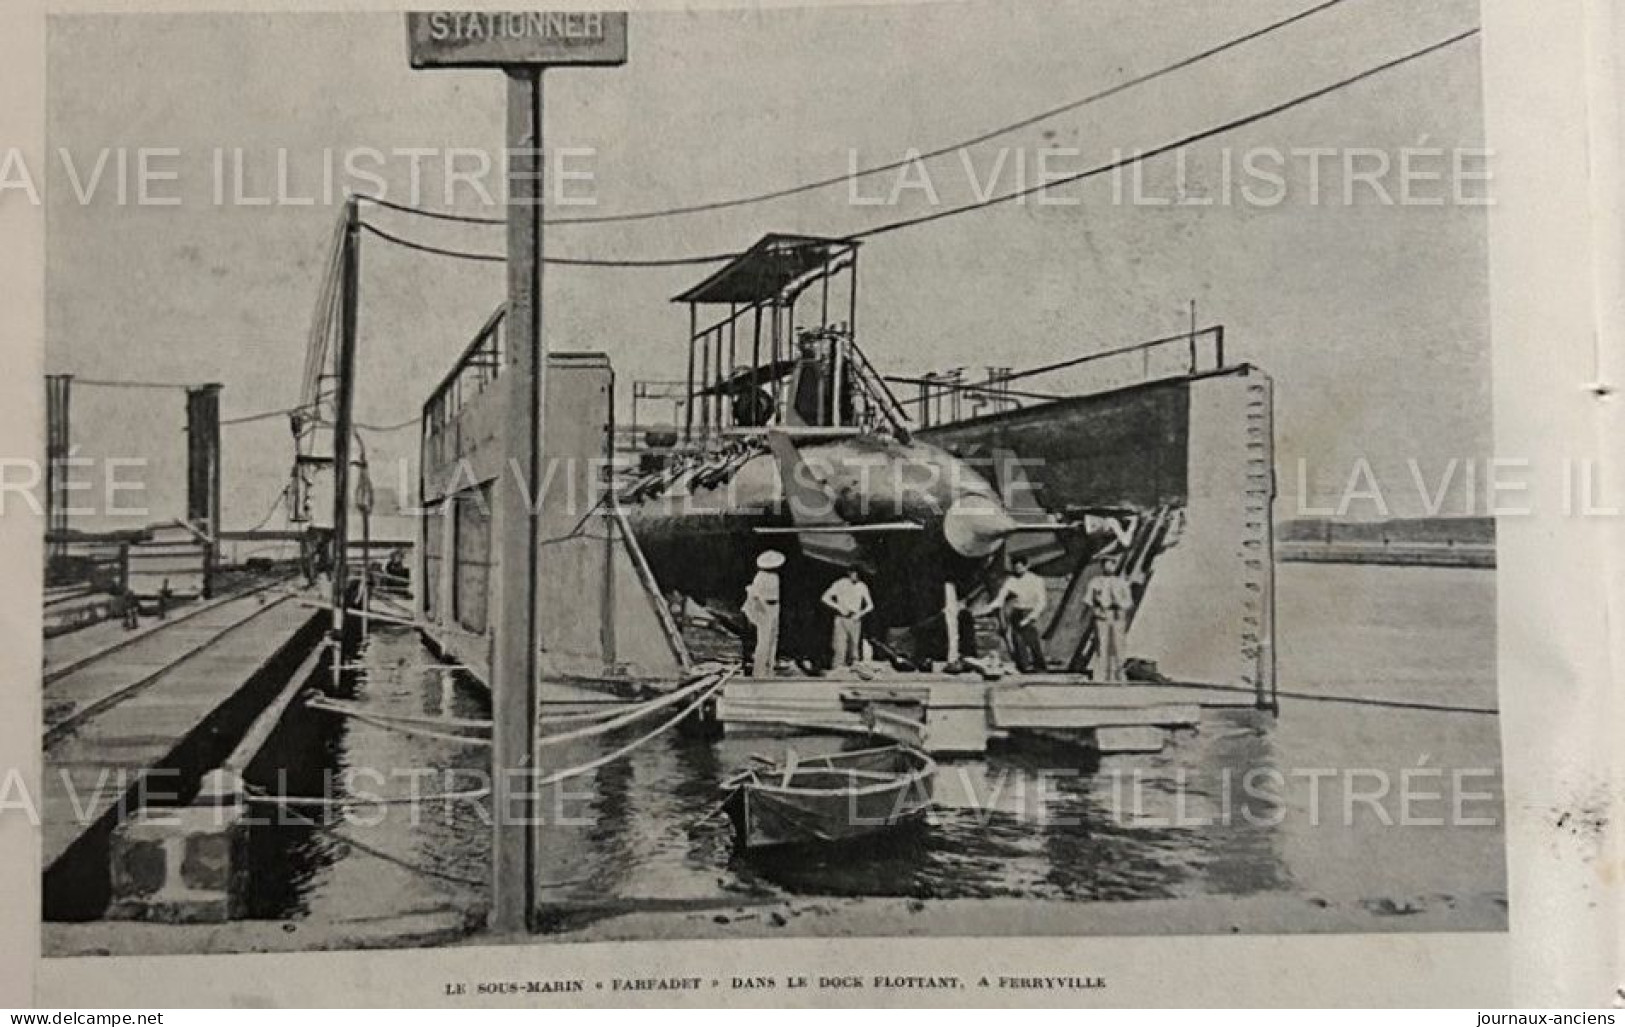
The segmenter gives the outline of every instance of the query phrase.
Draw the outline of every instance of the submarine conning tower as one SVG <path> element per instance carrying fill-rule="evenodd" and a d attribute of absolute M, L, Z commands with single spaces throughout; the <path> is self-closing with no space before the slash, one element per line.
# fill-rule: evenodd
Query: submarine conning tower
<path fill-rule="evenodd" d="M 882 432 L 907 438 L 908 418 L 900 402 L 857 344 L 857 241 L 772 232 L 702 281 L 672 299 L 689 309 L 687 374 L 680 390 L 666 390 L 681 410 L 680 435 L 669 443 L 693 453 L 776 429 L 804 438 Z"/>

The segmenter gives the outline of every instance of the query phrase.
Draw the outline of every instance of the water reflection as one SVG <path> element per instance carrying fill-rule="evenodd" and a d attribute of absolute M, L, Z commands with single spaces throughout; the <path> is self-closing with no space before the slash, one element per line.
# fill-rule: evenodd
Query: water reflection
<path fill-rule="evenodd" d="M 1355 901 L 1458 889 L 1485 894 L 1505 893 L 1499 830 L 1382 831 L 1313 825 L 1304 814 L 1310 800 L 1298 783 L 1274 792 L 1247 787 L 1248 773 L 1286 775 L 1303 767 L 1412 766 L 1424 755 L 1445 767 L 1499 764 L 1495 720 L 1301 702 L 1279 719 L 1251 710 L 1208 711 L 1199 731 L 1179 733 L 1161 754 L 1112 758 L 1102 768 L 1065 746 L 1004 748 L 977 759 L 943 761 L 934 788 L 935 822 L 834 849 L 811 847 L 744 856 L 734 850 L 729 822 L 717 813 L 721 783 L 756 753 L 777 761 L 790 749 L 809 757 L 849 743 L 823 737 L 694 739 L 673 732 L 558 788 L 541 804 L 554 818 L 542 831 L 541 896 L 560 928 L 601 911 L 785 896 L 1013 897 L 1081 901 L 1287 892 Z M 483 881 L 490 857 L 485 807 L 463 804 L 419 815 L 393 808 L 376 824 L 346 827 L 354 839 L 437 878 L 379 858 L 322 831 L 282 826 L 253 834 L 256 916 L 348 918 L 484 901 Z M 366 767 L 483 770 L 489 750 L 417 738 L 327 713 L 298 709 L 273 740 L 271 763 L 288 771 L 287 791 L 320 791 L 323 770 Z M 379 712 L 489 717 L 482 690 L 440 669 L 411 632 L 380 630 L 352 658 L 361 667 L 345 679 L 354 701 Z M 639 723 L 608 736 L 544 750 L 545 769 L 580 765 L 604 756 L 653 725 Z M 1400 659 L 1428 670 L 1416 688 L 1462 700 L 1465 694 L 1422 658 L 1388 652 L 1383 687 L 1401 689 Z M 1455 670 L 1464 681 L 1482 681 L 1485 668 L 1468 663 Z M 1307 665 L 1295 672 L 1294 688 L 1317 687 Z M 1492 648 L 1494 634 L 1475 621 L 1465 626 Z M 1442 642 L 1471 657 L 1470 640 L 1452 637 Z M 1350 670 L 1340 662 L 1331 683 L 1343 689 Z M 1335 649 L 1341 636 L 1328 624 L 1324 646 Z M 1438 602 L 1460 604 L 1464 596 L 1449 590 Z"/>

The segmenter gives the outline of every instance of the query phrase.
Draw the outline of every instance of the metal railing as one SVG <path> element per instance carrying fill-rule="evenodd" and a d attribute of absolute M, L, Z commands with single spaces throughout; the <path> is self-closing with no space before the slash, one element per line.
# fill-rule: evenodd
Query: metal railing
<path fill-rule="evenodd" d="M 423 408 L 423 428 L 426 434 L 437 434 L 449 426 L 466 403 L 479 394 L 500 376 L 505 356 L 503 325 L 506 309 L 500 306 L 485 322 L 447 374 L 430 395 Z"/>
<path fill-rule="evenodd" d="M 1047 402 L 1165 379 L 1219 370 L 1225 367 L 1224 329 L 1221 325 L 1099 351 L 1044 365 L 1013 371 L 1006 368 L 989 368 L 983 380 L 968 380 L 963 367 L 917 376 L 886 376 L 883 381 L 914 391 L 899 402 L 916 425 L 923 428 L 1015 409 L 1037 402 Z M 1025 383 L 1021 389 L 1010 387 L 1017 381 Z"/>

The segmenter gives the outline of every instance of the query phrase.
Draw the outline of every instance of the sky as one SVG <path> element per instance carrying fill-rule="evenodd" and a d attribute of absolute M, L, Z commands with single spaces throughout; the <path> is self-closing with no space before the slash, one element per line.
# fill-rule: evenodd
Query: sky
<path fill-rule="evenodd" d="M 1420 493 L 1446 487 L 1445 513 L 1474 512 L 1457 466 L 1491 456 L 1490 367 L 1484 206 L 1393 206 L 1362 187 L 1348 203 L 1340 165 L 1291 156 L 1312 147 L 1449 150 L 1483 147 L 1478 41 L 1472 40 L 1299 108 L 1146 163 L 1140 180 L 1099 178 L 1052 191 L 1076 204 L 1007 204 L 873 239 L 862 248 L 859 343 L 884 372 L 1033 365 L 1184 331 L 1194 299 L 1202 324 L 1224 323 L 1230 358 L 1257 364 L 1276 380 L 1277 460 L 1285 517 L 1301 505 L 1334 506 L 1363 463 L 1395 515 L 1420 513 Z M 49 28 L 47 215 L 47 370 L 90 378 L 222 383 L 226 418 L 296 404 L 307 331 L 345 178 L 323 203 L 323 173 L 350 149 L 469 148 L 501 155 L 506 85 L 495 70 L 410 70 L 401 15 L 141 14 L 54 17 Z M 1308 0 L 1192 4 L 1185 0 L 1026 0 L 633 14 L 624 67 L 550 70 L 545 79 L 547 145 L 584 152 L 568 166 L 591 172 L 589 214 L 645 210 L 763 191 L 934 148 L 1093 92 L 1314 5 Z M 941 207 L 966 202 L 991 180 L 996 193 L 1036 181 L 1040 149 L 1058 174 L 1080 169 L 1256 111 L 1477 25 L 1475 2 L 1350 1 L 1172 76 L 923 166 Z M 410 418 L 506 289 L 503 267 L 406 252 L 370 236 L 363 243 L 357 419 L 390 424 Z M 620 224 L 551 226 L 550 255 L 641 258 L 739 250 L 770 230 L 836 235 L 936 208 L 923 188 L 897 188 L 898 205 L 853 203 L 890 196 L 897 173 L 772 202 L 693 216 Z M 607 352 L 621 382 L 682 377 L 688 314 L 669 300 L 707 270 L 548 268 L 544 278 L 544 328 L 551 348 Z M 184 509 L 183 399 L 178 391 L 84 388 L 74 391 L 74 432 L 81 456 L 149 456 L 146 504 L 171 517 Z M 225 526 L 260 522 L 285 482 L 293 448 L 283 419 L 225 428 Z M 380 227 L 443 246 L 500 253 L 502 228 L 442 224 L 372 209 Z M 1261 146 L 1283 153 L 1284 199 L 1268 207 L 1239 201 L 1240 155 Z M 133 203 L 137 150 L 178 149 L 151 162 L 178 177 L 151 184 L 173 207 Z M 296 205 L 235 203 L 232 170 L 240 158 L 246 198 L 273 196 L 280 151 Z M 414 430 L 369 439 L 376 463 L 415 455 Z M 390 197 L 406 197 L 413 162 L 394 156 L 381 166 Z M 442 206 L 438 157 L 421 163 L 424 204 Z M 82 190 L 101 151 L 113 154 L 87 201 L 76 195 L 70 160 Z M 1183 194 L 1237 202 L 1134 204 L 1132 196 L 1172 200 Z M 451 206 L 491 215 L 464 186 Z M 1415 195 L 1447 196 L 1448 185 L 1419 182 Z M 223 160 L 225 195 L 215 195 L 215 160 Z"/>

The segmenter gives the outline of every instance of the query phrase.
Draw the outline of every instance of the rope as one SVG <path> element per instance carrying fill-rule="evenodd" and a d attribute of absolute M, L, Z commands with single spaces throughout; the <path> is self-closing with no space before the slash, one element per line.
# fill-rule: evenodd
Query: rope
<path fill-rule="evenodd" d="M 399 721 L 404 723 L 475 729 L 489 729 L 493 724 L 491 720 L 436 717 L 426 715 L 388 714 L 363 710 L 355 705 L 313 694 L 305 704 L 311 708 L 339 714 L 359 714 L 381 720 Z"/>
<path fill-rule="evenodd" d="M 1180 139 L 1078 173 L 1049 180 L 983 200 L 874 226 L 846 237 L 845 242 L 854 242 L 952 217 L 1008 202 L 1054 187 L 1071 184 L 1140 163 L 1252 124 L 1315 101 L 1337 91 L 1447 48 L 1479 34 L 1479 29 L 1474 28 L 1265 109 L 1186 136 Z"/>
<path fill-rule="evenodd" d="M 307 347 L 301 391 L 301 400 L 304 407 L 315 409 L 319 406 L 321 377 L 338 311 L 337 298 L 347 237 L 347 212 L 342 211 L 335 217 L 320 288 L 307 333 Z"/>
<path fill-rule="evenodd" d="M 346 608 L 345 615 L 366 619 L 377 620 L 402 626 L 418 628 L 424 626 L 420 622 L 355 608 Z M 291 596 L 301 605 L 313 608 L 330 610 L 334 608 L 332 603 L 314 600 L 304 597 L 301 593 L 291 592 L 285 594 Z"/>
<path fill-rule="evenodd" d="M 1277 691 L 1276 697 L 1313 702 L 1369 706 L 1432 712 L 1498 716 L 1500 711 L 1491 707 L 1459 706 L 1445 704 L 1382 699 L 1369 697 L 1318 694 L 1289 691 Z M 1248 686 L 1178 681 L 1168 687 L 1186 689 L 1256 695 L 1258 689 Z"/>
<path fill-rule="evenodd" d="M 421 865 L 361 842 L 331 825 L 323 824 L 289 809 L 283 811 L 312 828 L 329 834 L 341 841 L 367 854 L 401 868 L 420 875 L 453 883 L 475 887 L 485 887 L 489 883 L 483 880 L 465 877 Z"/>
<path fill-rule="evenodd" d="M 608 709 L 585 711 L 550 716 L 546 715 L 539 717 L 538 723 L 542 725 L 564 723 L 573 723 L 604 719 L 616 716 L 624 708 L 624 704 L 618 703 L 611 703 Z"/>
<path fill-rule="evenodd" d="M 665 258 L 622 260 L 587 258 L 543 257 L 541 263 L 551 265 L 615 268 L 648 268 L 694 266 L 730 261 L 742 255 L 736 252 Z M 359 226 L 374 235 L 412 250 L 458 259 L 488 262 L 507 262 L 507 255 L 453 249 L 410 240 L 393 234 L 363 220 Z"/>
<path fill-rule="evenodd" d="M 264 516 L 252 527 L 246 530 L 251 532 L 259 530 L 273 518 L 291 488 L 291 482 L 282 488 L 273 500 Z"/>
<path fill-rule="evenodd" d="M 356 421 L 352 421 L 352 427 L 356 429 L 370 431 L 377 433 L 388 433 L 416 425 L 421 421 L 421 416 L 415 416 L 396 423 L 381 425 Z M 316 417 L 311 419 L 311 423 L 330 428 L 336 426 L 332 420 Z"/>
<path fill-rule="evenodd" d="M 489 786 L 461 791 L 412 796 L 390 796 L 367 799 L 324 796 L 305 796 L 271 793 L 255 786 L 245 786 L 245 794 L 250 800 L 282 806 L 308 806 L 333 809 L 345 809 L 358 806 L 377 806 L 410 805 L 421 802 L 464 800 L 473 801 L 487 797 L 490 793 Z"/>
<path fill-rule="evenodd" d="M 738 673 L 737 667 L 720 674 L 714 684 L 680 712 L 654 729 L 630 743 L 602 757 L 579 766 L 562 770 L 534 782 L 535 787 L 545 787 L 597 769 L 626 755 L 672 728 L 705 702 L 729 680 Z"/>
<path fill-rule="evenodd" d="M 407 735 L 441 741 L 480 747 L 488 747 L 492 745 L 492 738 L 481 736 L 458 735 L 453 733 L 436 731 L 383 720 L 366 713 L 350 710 L 332 710 L 373 726 Z"/>
<path fill-rule="evenodd" d="M 1333 8 L 1347 0 L 1328 0 L 1302 11 L 1230 39 L 1195 54 L 1088 95 L 916 155 L 778 189 L 683 206 L 607 215 L 586 215 L 545 220 L 547 225 L 630 222 L 715 211 L 776 200 L 854 181 L 906 167 L 978 145 L 1090 105 L 1190 67 Z M 426 209 L 388 201 L 376 196 L 360 196 L 356 198 L 395 210 L 440 220 L 471 224 L 504 224 L 505 218 L 466 215 Z"/>
<path fill-rule="evenodd" d="M 263 411 L 253 414 L 223 419 L 219 422 L 222 427 L 246 424 L 279 417 L 286 417 L 317 406 L 316 402 L 292 407 Z M 420 416 L 414 416 L 406 420 L 389 424 L 375 424 L 356 421 L 352 422 L 353 428 L 380 433 L 392 432 L 416 425 L 420 422 Z M 308 423 L 331 426 L 331 421 L 313 416 Z"/>
<path fill-rule="evenodd" d="M 381 425 L 358 422 L 354 422 L 354 428 L 379 433 L 388 433 L 419 425 L 421 416 L 414 416 L 408 419 L 391 424 Z"/>
<path fill-rule="evenodd" d="M 268 410 L 253 414 L 222 419 L 219 423 L 222 427 L 251 423 L 268 419 L 288 416 L 308 408 L 312 404 L 280 409 Z"/>
<path fill-rule="evenodd" d="M 538 738 L 536 743 L 538 748 L 567 742 L 608 732 L 675 704 L 707 686 L 707 678 L 701 678 L 693 684 L 668 694 L 656 700 L 641 704 L 602 723 L 557 734 L 544 735 Z"/>

